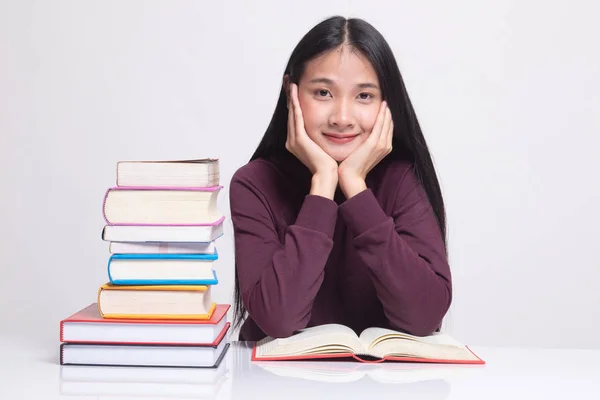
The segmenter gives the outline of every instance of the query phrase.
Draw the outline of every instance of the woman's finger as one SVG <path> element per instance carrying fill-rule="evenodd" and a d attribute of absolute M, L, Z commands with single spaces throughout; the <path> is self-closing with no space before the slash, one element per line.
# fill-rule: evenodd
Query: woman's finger
<path fill-rule="evenodd" d="M 292 91 L 291 89 L 294 113 L 295 119 L 295 137 L 297 138 L 303 134 L 304 130 L 304 124 L 302 112 L 299 102 L 298 95 L 298 87 L 296 84 L 292 84 Z"/>
<path fill-rule="evenodd" d="M 394 124 L 393 119 L 391 119 L 390 126 L 389 128 L 387 142 L 391 151 L 393 141 L 394 131 Z M 390 119 L 391 117 L 391 112 L 390 114 Z"/>
<path fill-rule="evenodd" d="M 387 145 L 389 138 L 389 131 L 392 120 L 391 115 L 390 109 L 386 107 L 386 110 L 385 117 L 379 142 L 380 147 L 383 148 L 387 147 Z"/>
<path fill-rule="evenodd" d="M 383 125 L 385 117 L 385 113 L 387 106 L 385 101 L 381 103 L 379 112 L 374 125 L 368 139 L 367 140 L 374 144 L 378 143 L 382 130 Z"/>
<path fill-rule="evenodd" d="M 295 123 L 295 119 L 294 110 L 292 104 L 291 96 L 291 91 L 290 89 L 290 94 L 288 100 L 287 98 L 288 108 L 288 141 L 294 141 L 295 139 L 295 128 L 294 130 Z"/>

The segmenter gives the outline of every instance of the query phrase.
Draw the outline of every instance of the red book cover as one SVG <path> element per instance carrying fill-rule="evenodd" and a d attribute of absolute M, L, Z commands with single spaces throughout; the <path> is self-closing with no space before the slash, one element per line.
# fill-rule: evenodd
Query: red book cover
<path fill-rule="evenodd" d="M 179 320 L 175 319 L 132 319 L 102 318 L 99 313 L 97 303 L 93 303 L 61 321 L 60 322 L 60 341 L 64 343 L 64 329 L 65 323 L 97 323 L 117 325 L 126 324 L 155 325 L 159 324 L 164 325 L 217 325 L 225 316 L 230 307 L 230 304 L 217 304 L 215 310 L 210 319 L 206 320 L 183 319 Z M 123 344 L 159 344 L 166 345 L 181 344 L 183 343 L 161 342 L 136 342 L 129 341 L 125 342 L 105 341 L 83 341 L 70 340 L 71 343 Z M 230 327 L 230 323 L 228 321 L 213 343 L 184 343 L 187 345 L 197 345 L 214 346 L 218 345 Z"/>

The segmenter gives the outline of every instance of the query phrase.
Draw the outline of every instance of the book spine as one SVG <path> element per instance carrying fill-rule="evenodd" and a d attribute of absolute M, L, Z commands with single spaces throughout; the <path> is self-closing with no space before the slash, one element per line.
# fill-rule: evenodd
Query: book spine
<path fill-rule="evenodd" d="M 111 190 L 111 188 L 108 188 L 105 193 L 103 198 L 102 205 L 102 212 L 103 218 L 107 225 L 111 225 L 111 224 L 107 217 L 106 212 L 106 204 L 108 196 Z M 103 230 L 103 234 L 104 236 L 104 232 Z"/>
<path fill-rule="evenodd" d="M 59 357 L 60 365 L 64 365 L 64 347 L 65 343 L 61 343 L 59 353 Z"/>
<path fill-rule="evenodd" d="M 98 290 L 97 297 L 97 307 L 99 315 L 103 318 L 104 318 L 104 315 L 102 311 L 100 299 L 101 297 L 101 293 L 103 289 L 101 286 Z"/>

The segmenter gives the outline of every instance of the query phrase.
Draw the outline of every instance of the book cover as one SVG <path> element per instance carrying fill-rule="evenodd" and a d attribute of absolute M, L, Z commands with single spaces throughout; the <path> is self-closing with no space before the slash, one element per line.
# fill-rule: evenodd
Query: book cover
<path fill-rule="evenodd" d="M 129 253 L 115 254 L 110 257 L 110 259 L 127 260 L 192 260 L 197 260 L 214 261 L 218 259 L 218 252 L 215 248 L 215 251 L 211 254 L 185 254 L 163 253 Z"/>
<path fill-rule="evenodd" d="M 216 271 L 212 270 L 210 279 L 207 277 L 195 279 L 191 278 L 152 278 L 149 273 L 142 278 L 114 278 L 112 271 L 113 261 L 118 260 L 151 261 L 155 260 L 160 261 L 168 260 L 173 261 L 190 261 L 211 262 L 206 266 L 212 268 L 212 263 L 218 259 L 218 254 L 216 250 L 213 254 L 115 254 L 110 257 L 108 261 L 108 275 L 111 283 L 117 285 L 218 285 L 218 280 Z"/>
<path fill-rule="evenodd" d="M 170 242 L 166 241 L 160 242 L 125 242 L 111 241 L 109 244 L 109 253 L 114 254 L 211 254 L 215 253 L 216 247 L 216 242 L 200 243 L 178 242 Z"/>
<path fill-rule="evenodd" d="M 125 367 L 152 367 L 201 368 L 218 368 L 229 348 L 231 343 L 221 339 L 221 343 L 216 346 L 184 346 L 178 345 L 174 346 L 150 345 L 120 345 L 104 344 L 92 345 L 81 343 L 61 343 L 59 352 L 60 365 L 102 366 Z M 198 355 L 191 358 L 181 354 L 181 349 Z M 83 349 L 82 355 L 70 355 L 71 350 L 76 350 Z M 170 352 L 174 353 L 179 357 L 164 357 Z M 99 357 L 103 361 L 96 361 Z M 141 353 L 139 355 L 133 352 Z"/>
<path fill-rule="evenodd" d="M 93 303 L 60 321 L 60 341 L 74 343 L 92 343 L 103 344 L 107 343 L 128 344 L 164 344 L 214 345 L 218 344 L 231 324 L 227 320 L 227 313 L 230 308 L 230 304 L 217 304 L 213 313 L 208 320 L 199 320 L 185 319 L 181 320 L 169 319 L 157 319 L 103 318 L 99 312 L 97 303 Z M 210 329 L 208 333 L 193 330 L 193 336 L 186 333 L 188 329 L 194 327 L 205 327 Z M 99 332 L 95 330 L 93 334 L 80 332 L 84 327 L 104 327 Z M 75 325 L 77 330 L 69 332 L 68 338 L 65 334 L 65 329 Z M 201 336 L 210 336 L 214 340 L 198 341 Z M 132 332 L 128 331 L 124 334 L 120 334 L 121 329 L 135 328 Z M 186 332 L 175 333 L 172 329 L 184 328 Z M 94 336 L 103 340 L 89 339 Z M 158 332 L 153 331 L 154 327 L 158 327 Z M 110 335 L 106 334 L 105 328 L 109 330 Z M 75 338 L 85 336 L 84 340 Z M 177 341 L 167 339 L 175 337 Z M 219 335 L 215 333 L 221 328 Z M 188 341 L 187 337 L 193 338 Z"/>
<path fill-rule="evenodd" d="M 108 273 L 109 279 L 111 284 L 116 285 L 134 286 L 141 285 L 164 286 L 171 285 L 216 285 L 219 283 L 216 271 L 212 270 L 213 278 L 211 279 L 140 279 L 113 279 L 109 264 Z"/>

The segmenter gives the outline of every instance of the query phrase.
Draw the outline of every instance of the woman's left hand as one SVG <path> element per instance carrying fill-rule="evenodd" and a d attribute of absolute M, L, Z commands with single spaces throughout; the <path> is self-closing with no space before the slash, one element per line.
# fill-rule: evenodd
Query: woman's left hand
<path fill-rule="evenodd" d="M 347 199 L 367 189 L 365 181 L 366 176 L 371 170 L 375 166 L 386 156 L 392 151 L 393 123 L 391 113 L 385 101 L 381 105 L 376 121 L 368 138 L 339 165 L 338 170 L 338 179 L 340 187 Z"/>

